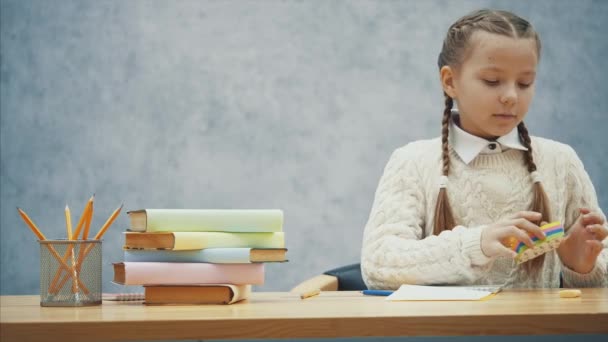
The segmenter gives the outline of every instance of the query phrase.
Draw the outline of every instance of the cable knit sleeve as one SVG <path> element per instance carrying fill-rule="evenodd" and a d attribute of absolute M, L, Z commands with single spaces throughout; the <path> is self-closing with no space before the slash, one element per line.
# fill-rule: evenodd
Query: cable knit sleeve
<path fill-rule="evenodd" d="M 402 284 L 439 284 L 443 283 L 460 284 L 469 284 L 475 282 L 490 266 L 492 259 L 487 258 L 481 251 L 480 246 L 481 227 L 468 228 L 460 226 L 450 231 L 443 232 L 438 236 L 432 236 L 422 239 L 425 222 L 425 206 L 427 201 L 435 202 L 435 199 L 425 198 L 424 182 L 416 164 L 421 160 L 415 156 L 420 152 L 417 147 L 408 145 L 394 152 L 386 166 L 378 186 L 369 219 L 364 231 L 361 264 L 363 278 L 368 288 L 396 289 Z"/>
<path fill-rule="evenodd" d="M 567 156 L 567 171 L 568 201 L 566 207 L 566 216 L 565 227 L 567 231 L 575 222 L 579 214 L 579 208 L 585 207 L 601 214 L 606 219 L 605 215 L 599 207 L 596 192 L 588 174 L 585 170 L 582 162 L 574 150 L 568 146 L 568 151 L 563 155 Z M 562 265 L 562 269 L 565 287 L 608 287 L 608 238 L 603 241 L 604 248 L 598 257 L 594 269 L 590 272 L 586 274 L 580 274 Z M 604 224 L 608 227 L 608 222 Z"/>

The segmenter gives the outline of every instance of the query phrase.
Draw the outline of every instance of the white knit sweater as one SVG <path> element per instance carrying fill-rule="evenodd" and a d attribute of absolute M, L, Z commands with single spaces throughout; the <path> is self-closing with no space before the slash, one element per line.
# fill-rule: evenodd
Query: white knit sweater
<path fill-rule="evenodd" d="M 506 287 L 559 287 L 560 271 L 563 275 L 564 287 L 608 287 L 608 239 L 604 239 L 604 249 L 598 258 L 594 269 L 589 274 L 579 274 L 562 265 L 555 251 L 547 253 L 543 267 L 537 277 L 531 277 L 510 258 L 487 258 L 480 249 L 481 230 L 484 226 L 512 216 L 519 211 L 530 210 L 532 202 L 532 180 L 525 164 L 522 151 L 513 149 L 494 154 L 480 154 L 467 166 L 450 147 L 451 165 L 447 188 L 450 203 L 458 226 L 437 236 L 432 235 L 434 211 L 438 194 L 441 171 L 441 140 L 437 138 L 414 142 L 396 150 L 392 155 L 381 178 L 363 238 L 361 266 L 364 280 L 369 288 L 396 289 L 402 284 L 500 284 Z M 597 197 L 591 181 L 575 151 L 567 145 L 546 139 L 532 137 L 533 156 L 549 199 L 553 221 L 561 221 L 567 231 L 577 219 L 579 207 L 586 207 L 603 214 L 598 206 Z"/>

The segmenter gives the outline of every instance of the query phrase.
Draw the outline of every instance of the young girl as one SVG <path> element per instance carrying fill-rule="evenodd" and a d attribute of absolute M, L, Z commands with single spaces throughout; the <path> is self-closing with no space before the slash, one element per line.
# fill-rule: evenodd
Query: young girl
<path fill-rule="evenodd" d="M 402 284 L 419 284 L 502 285 L 506 287 L 559 287 L 561 277 L 564 287 L 608 287 L 608 245 L 606 220 L 598 205 L 595 190 L 578 156 L 571 147 L 551 140 L 530 136 L 523 121 L 534 93 L 534 83 L 541 45 L 538 35 L 527 21 L 509 12 L 480 10 L 461 18 L 449 28 L 438 62 L 445 101 L 441 138 L 413 142 L 394 151 L 381 178 L 363 238 L 361 266 L 364 280 L 368 288 L 395 289 Z M 544 238 L 540 223 L 561 221 L 567 235 L 558 248 L 518 266 L 514 259 L 515 253 L 506 246 L 512 237 L 532 247 L 530 235 Z M 459 111 L 451 109 L 455 103 Z"/>

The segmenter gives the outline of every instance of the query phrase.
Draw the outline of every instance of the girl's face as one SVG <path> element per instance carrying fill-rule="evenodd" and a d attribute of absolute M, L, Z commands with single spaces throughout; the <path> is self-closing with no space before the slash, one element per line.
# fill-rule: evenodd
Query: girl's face
<path fill-rule="evenodd" d="M 534 94 L 534 84 L 538 59 L 536 41 L 531 38 L 514 38 L 482 31 L 476 31 L 472 35 L 462 63 L 457 67 L 444 66 L 441 70 L 442 85 L 447 94 L 456 100 L 460 115 L 461 128 L 473 135 L 488 139 L 493 139 L 507 134 L 513 129 L 524 119 Z"/>

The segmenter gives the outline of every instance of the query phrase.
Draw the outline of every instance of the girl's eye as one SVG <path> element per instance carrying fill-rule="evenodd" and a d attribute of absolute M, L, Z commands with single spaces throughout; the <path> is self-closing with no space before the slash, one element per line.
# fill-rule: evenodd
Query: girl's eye
<path fill-rule="evenodd" d="M 499 82 L 498 80 L 491 80 L 483 79 L 484 83 L 490 86 L 496 86 L 500 83 Z"/>
<path fill-rule="evenodd" d="M 519 87 L 523 89 L 529 88 L 532 84 L 533 83 L 519 83 Z"/>

